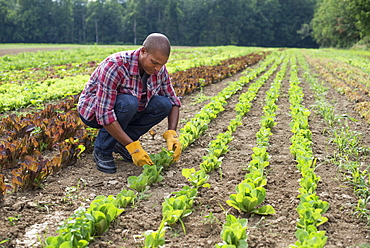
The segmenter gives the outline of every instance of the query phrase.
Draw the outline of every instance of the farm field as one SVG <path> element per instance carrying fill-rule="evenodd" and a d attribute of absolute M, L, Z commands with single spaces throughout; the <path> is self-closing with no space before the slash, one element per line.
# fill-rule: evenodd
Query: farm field
<path fill-rule="evenodd" d="M 198 185 L 191 206 L 181 220 L 163 228 L 165 247 L 212 247 L 223 242 L 220 236 L 228 214 L 247 220 L 245 238 L 248 247 L 309 247 L 370 247 L 369 221 L 369 133 L 369 65 L 370 55 L 365 52 L 338 50 L 273 49 L 247 48 L 241 53 L 229 52 L 232 56 L 226 57 L 220 56 L 229 48 L 210 49 L 209 61 L 197 61 L 204 51 L 200 49 L 195 57 L 189 48 L 176 52 L 168 65 L 176 90 L 182 97 L 179 131 L 184 150 L 179 161 L 162 171 L 163 180 L 149 185 L 136 196 L 112 222 L 108 230 L 89 241 L 89 247 L 143 247 L 145 242 L 144 232 L 159 229 L 163 219 L 162 209 L 163 201 L 180 195 L 175 193 L 187 186 L 194 186 L 183 174 L 183 169 L 194 168 L 206 172 L 208 185 Z M 26 63 L 24 68 L 3 72 L 1 85 L 49 82 L 48 86 L 59 80 L 77 85 L 74 92 L 65 92 L 56 98 L 46 97 L 35 98 L 35 91 L 28 101 L 5 104 L 5 95 L 1 96 L 3 126 L 1 144 L 1 173 L 8 191 L 0 203 L 0 226 L 0 245 L 7 247 L 42 247 L 43 240 L 50 236 L 57 236 L 57 228 L 81 206 L 87 208 L 98 195 L 116 196 L 123 190 L 130 190 L 129 176 L 140 176 L 144 169 L 122 161 L 116 153 L 117 173 L 112 175 L 97 171 L 91 155 L 92 130 L 77 132 L 70 137 L 66 133 L 85 129 L 73 115 L 73 104 L 76 98 L 64 101 L 64 109 L 54 109 L 61 102 L 58 98 L 78 94 L 99 58 L 94 61 L 73 61 L 85 69 L 76 71 L 69 66 L 60 72 L 58 63 L 39 70 L 31 70 Z M 51 158 L 67 147 L 70 151 L 65 163 L 60 159 L 60 169 L 51 163 L 53 170 L 38 183 L 39 188 L 34 189 L 34 185 L 25 183 L 38 161 L 30 158 L 24 150 L 20 149 L 20 157 L 6 157 L 5 145 L 16 140 L 16 131 L 10 132 L 11 126 L 27 135 L 31 132 L 36 136 L 35 126 L 18 129 L 10 120 L 22 122 L 11 114 L 19 111 L 29 119 L 41 112 L 43 101 L 54 100 L 46 110 L 59 114 L 49 119 L 59 119 L 66 111 L 65 133 L 58 132 L 62 138 L 58 140 L 52 135 L 54 144 L 41 146 L 38 140 L 27 145 L 35 150 L 42 147 L 39 153 L 29 155 L 40 159 Z M 257 178 L 248 179 L 249 185 L 258 183 L 266 192 L 264 200 L 257 207 L 271 205 L 276 213 L 269 215 L 261 215 L 239 211 L 225 202 L 236 192 L 236 187 L 256 171 L 263 173 Z M 149 154 L 158 154 L 165 145 L 162 135 L 168 124 L 164 121 L 155 127 L 156 136 L 145 135 L 139 139 Z M 222 152 L 216 156 L 209 145 L 219 137 L 229 137 L 225 144 L 220 145 Z M 192 139 L 188 127 L 189 123 L 200 123 L 201 132 Z M 29 167 L 20 174 L 11 171 L 22 163 Z M 20 94 L 24 88 L 12 92 L 4 87 L 0 94 Z M 199 121 L 201 113 L 210 115 L 208 124 Z M 216 165 L 210 170 L 207 163 L 212 158 Z M 232 57 L 244 56 L 244 60 L 229 61 Z M 54 77 L 50 79 L 49 74 L 51 66 Z M 63 144 L 63 139 L 69 139 L 71 143 Z M 199 71 L 192 71 L 193 67 L 203 68 Z M 191 82 L 189 74 L 197 79 Z M 85 145 L 85 151 L 76 145 Z M 62 143 L 61 149 L 54 146 Z M 70 138 L 80 137 L 79 141 Z M 182 62 L 176 64 L 175 58 Z M 23 111 L 16 109 L 26 107 Z"/>

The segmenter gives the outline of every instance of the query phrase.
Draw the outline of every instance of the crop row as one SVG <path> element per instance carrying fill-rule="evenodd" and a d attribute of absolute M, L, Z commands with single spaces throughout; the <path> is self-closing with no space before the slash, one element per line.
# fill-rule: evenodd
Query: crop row
<path fill-rule="evenodd" d="M 325 67 L 330 74 L 334 76 L 343 82 L 349 87 L 354 90 L 360 92 L 358 93 L 364 96 L 369 96 L 370 84 L 369 80 L 370 78 L 368 74 L 355 67 L 354 67 L 342 62 L 333 61 L 328 59 L 315 59 L 311 64 L 319 65 L 321 67 Z"/>
<path fill-rule="evenodd" d="M 341 94 L 345 95 L 347 99 L 355 103 L 355 110 L 370 123 L 370 113 L 369 109 L 370 105 L 370 98 L 369 100 L 370 92 L 369 75 L 358 68 L 343 62 L 331 60 L 324 58 L 320 58 L 314 59 L 310 56 L 306 56 L 307 61 L 309 61 L 310 65 L 316 69 L 321 77 L 327 81 L 331 83 L 332 87 L 338 91 Z M 340 68 L 337 67 L 339 62 Z"/>
<path fill-rule="evenodd" d="M 370 172 L 366 168 L 364 169 L 359 158 L 369 153 L 369 149 L 360 146 L 361 140 L 360 134 L 354 131 L 349 130 L 347 122 L 343 122 L 341 117 L 334 113 L 334 106 L 328 102 L 325 96 L 328 90 L 324 82 L 318 80 L 309 68 L 309 66 L 301 54 L 299 57 L 300 66 L 306 71 L 305 78 L 310 84 L 315 96 L 317 102 L 316 107 L 330 128 L 330 133 L 334 144 L 337 146 L 338 152 L 333 156 L 338 166 L 345 175 L 345 179 L 350 182 L 353 187 L 354 192 L 358 198 L 358 202 L 355 211 L 358 217 L 366 219 L 368 226 L 370 223 L 370 212 L 368 208 L 369 200 L 370 200 L 369 185 Z"/>
<path fill-rule="evenodd" d="M 350 87 L 346 82 L 338 78 L 332 74 L 330 72 L 325 65 L 326 64 L 321 64 L 318 62 L 319 60 L 310 61 L 310 64 L 314 66 L 315 68 L 325 80 L 331 83 L 334 89 L 336 89 L 339 93 L 344 94 L 345 94 L 347 98 L 353 102 L 360 102 L 364 101 L 364 98 L 360 92 L 355 88 Z"/>
<path fill-rule="evenodd" d="M 314 56 L 311 52 L 309 56 L 305 50 L 306 58 L 309 62 L 320 74 L 326 81 L 330 82 L 333 88 L 337 90 L 340 94 L 344 94 L 347 98 L 349 100 L 355 103 L 355 109 L 366 121 L 370 123 L 370 98 L 369 100 L 370 92 L 369 75 L 370 69 L 366 58 L 359 56 L 352 57 L 350 58 L 348 54 L 344 55 L 341 53 L 337 52 L 335 57 L 326 53 L 330 59 L 315 55 L 318 58 L 313 58 Z"/>
<path fill-rule="evenodd" d="M 40 51 L 32 53 L 28 52 L 10 55 L 0 56 L 0 70 L 3 74 L 7 71 L 28 69 L 31 68 L 47 68 L 51 66 L 68 64 L 69 63 L 85 63 L 88 61 L 99 61 L 103 60 L 106 56 L 106 54 L 117 52 L 122 50 L 122 47 L 113 47 L 105 48 L 107 47 L 89 46 L 79 47 L 81 48 L 71 49 L 65 49 L 50 51 Z"/>
<path fill-rule="evenodd" d="M 301 187 L 299 190 L 300 194 L 298 197 L 300 200 L 297 210 L 299 217 L 297 224 L 296 236 L 298 240 L 292 247 L 324 247 L 327 239 L 325 235 L 325 231 L 318 231 L 316 227 L 328 221 L 326 217 L 322 216 L 329 207 L 329 203 L 325 201 L 320 200 L 316 193 L 317 184 L 320 179 L 314 172 L 316 164 L 313 156 L 312 147 L 312 134 L 309 128 L 308 119 L 310 112 L 302 104 L 304 94 L 302 88 L 299 86 L 300 82 L 298 75 L 298 69 L 295 55 L 291 59 L 289 99 L 292 118 L 291 127 L 292 136 L 290 150 L 294 157 L 297 163 L 297 167 L 301 173 L 302 177 L 299 182 Z"/>
<path fill-rule="evenodd" d="M 0 93 L 9 92 L 8 87 L 16 87 L 10 84 L 17 84 L 19 88 L 23 83 L 26 87 L 35 86 L 39 84 L 44 84 L 44 80 L 49 84 L 53 82 L 49 79 L 60 79 L 68 77 L 73 77 L 77 75 L 90 75 L 96 66 L 98 62 L 103 60 L 109 54 L 123 50 L 123 47 L 95 48 L 93 53 L 89 47 L 85 47 L 80 49 L 53 51 L 50 57 L 50 52 L 44 51 L 36 53 L 21 53 L 17 55 L 9 55 L 0 57 Z M 241 57 L 260 49 L 252 48 L 236 49 L 221 47 L 214 47 L 212 48 L 205 48 L 191 49 L 191 53 L 188 49 L 174 49 L 166 66 L 171 74 L 180 71 L 186 70 L 190 68 L 204 66 L 213 66 L 220 65 L 222 61 L 232 58 Z M 23 57 L 28 57 L 27 63 L 22 64 Z M 128 49 L 134 49 L 138 47 L 128 47 Z"/>
<path fill-rule="evenodd" d="M 277 107 L 276 102 L 278 98 L 281 83 L 286 71 L 286 63 L 284 62 L 285 58 L 283 59 L 280 70 L 276 74 L 274 80 L 268 92 L 266 92 L 265 103 L 263 108 L 264 116 L 262 116 L 260 123 L 260 129 L 256 134 L 257 142 L 257 146 L 253 148 L 252 160 L 249 164 L 243 181 L 236 186 L 236 194 L 231 194 L 230 199 L 225 202 L 241 212 L 248 214 L 255 213 L 253 214 L 265 215 L 274 214 L 275 212 L 274 208 L 270 205 L 261 206 L 266 196 L 266 191 L 264 187 L 267 183 L 265 172 L 265 168 L 269 165 L 269 155 L 267 151 L 269 144 L 269 137 L 272 135 L 271 128 L 276 125 L 275 120 Z M 239 248 L 248 247 L 246 230 L 247 228 L 247 219 L 238 219 L 232 222 L 228 219 L 234 219 L 235 217 L 231 215 L 228 215 L 220 235 L 223 243 L 217 244 L 216 247 L 237 247 Z M 243 105 L 243 100 L 244 98 L 248 99 L 248 92 L 241 96 L 238 105 Z"/>
<path fill-rule="evenodd" d="M 329 58 L 335 61 L 340 61 L 360 69 L 364 72 L 369 74 L 370 72 L 369 57 L 370 55 L 368 51 L 343 50 L 331 49 L 324 49 L 314 55 L 320 58 Z M 304 52 L 308 52 L 307 50 Z M 313 54 L 312 52 L 309 53 Z"/>
<path fill-rule="evenodd" d="M 12 84 L 17 84 L 19 85 L 26 84 L 30 86 L 39 82 L 43 82 L 49 79 L 61 79 L 67 77 L 72 77 L 78 75 L 90 75 L 96 66 L 96 61 L 89 61 L 91 62 L 79 63 L 70 63 L 61 65 L 49 66 L 46 68 L 29 68 L 21 70 L 15 70 L 5 71 L 0 74 L 0 85 L 1 93 L 6 92 L 7 88 L 3 86 L 5 85 L 9 86 Z"/>
<path fill-rule="evenodd" d="M 235 106 L 236 118 L 231 120 L 226 132 L 218 134 L 215 139 L 209 143 L 208 154 L 202 158 L 203 162 L 199 165 L 200 169 L 191 168 L 182 170 L 182 175 L 187 179 L 191 186 L 184 186 L 179 192 L 173 192 L 174 197 L 166 198 L 162 205 L 162 220 L 157 231 L 149 231 L 144 233 L 145 239 L 145 247 L 159 247 L 165 243 L 165 230 L 167 225 L 172 225 L 179 221 L 182 224 L 184 232 L 186 232 L 183 224 L 182 219 L 191 213 L 194 199 L 200 187 L 211 187 L 207 182 L 209 178 L 209 173 L 221 167 L 222 161 L 221 156 L 228 152 L 228 144 L 233 138 L 232 134 L 242 123 L 241 121 L 244 115 L 249 112 L 252 102 L 255 98 L 258 91 L 276 69 L 279 62 L 277 60 L 270 68 L 270 69 L 261 76 L 253 83 L 249 86 L 248 91 L 239 98 L 239 103 Z M 229 241 L 232 242 L 245 243 L 244 237 L 246 236 L 245 231 L 247 223 L 245 219 L 239 219 L 231 215 L 227 215 L 227 221 L 224 226 L 224 230 L 221 236 L 225 242 Z M 226 243 L 217 245 L 217 247 L 225 247 Z M 186 125 L 192 126 L 192 122 L 188 122 Z M 185 141 L 184 145 L 189 142 Z"/>
<path fill-rule="evenodd" d="M 171 162 L 167 158 L 171 158 L 165 150 L 161 152 L 163 156 L 158 153 L 159 158 L 154 155 L 150 155 L 155 162 L 155 166 L 144 166 L 144 170 L 138 177 L 132 176 L 128 178 L 129 187 L 139 192 L 141 192 L 153 183 L 162 180 L 160 174 L 162 171 L 164 163 L 168 165 L 163 169 L 167 169 Z M 172 223 L 178 220 L 177 216 L 181 216 L 186 215 L 189 211 L 188 206 L 192 205 L 191 200 L 197 192 L 187 187 L 177 193 L 179 199 L 170 199 L 166 200 L 166 211 L 164 211 L 166 223 Z M 213 103 L 223 99 L 228 98 L 242 88 L 240 86 L 250 81 L 244 78 L 243 82 L 235 82 L 231 84 L 212 99 L 210 103 L 205 106 L 200 113 L 195 116 L 201 119 L 205 119 L 215 118 L 219 112 L 223 110 L 223 107 L 218 106 Z M 164 233 L 165 227 L 163 222 L 160 227 L 159 232 L 148 232 L 144 235 L 147 237 L 148 242 L 159 242 L 158 239 L 162 240 Z M 187 142 L 190 143 L 194 141 L 200 135 L 188 137 L 184 127 L 181 131 L 180 139 L 183 141 L 182 137 L 187 136 Z M 66 237 L 70 238 L 70 234 L 62 233 L 59 237 L 48 238 L 49 243 L 55 240 L 59 240 L 59 245 L 63 241 L 66 242 L 62 237 Z M 187 172 L 182 172 L 188 177 L 194 179 L 194 174 L 192 170 L 188 170 Z M 200 181 L 198 180 L 191 181 L 199 186 Z M 193 133 L 194 128 L 188 128 L 189 133 Z M 268 65 L 265 61 L 261 67 L 265 68 Z M 262 72 L 263 70 L 257 68 L 256 73 Z M 181 209 L 173 209 L 174 205 Z M 186 144 L 182 143 L 184 149 L 186 148 Z M 203 124 L 206 129 L 208 124 Z M 89 233 L 89 237 L 95 233 Z M 82 232 L 79 228 L 78 234 Z M 250 77 L 256 76 L 254 73 Z M 223 100 L 222 100 L 223 104 L 227 103 Z M 174 211 L 176 211 L 176 216 L 174 216 Z M 271 61 L 269 58 L 267 61 Z"/>
<path fill-rule="evenodd" d="M 19 117 L 12 115 L 6 118 L 2 119 L 2 131 L 3 139 L 0 144 L 0 168 L 3 175 L 0 181 L 0 196 L 4 197 L 5 194 L 8 190 L 14 192 L 39 187 L 43 180 L 49 175 L 57 172 L 64 167 L 68 165 L 73 164 L 86 147 L 90 147 L 94 136 L 84 128 L 84 124 L 77 119 L 77 115 L 73 109 L 66 110 L 74 106 L 74 98 L 61 102 L 57 105 L 47 107 L 38 115 L 33 115 L 29 114 L 23 117 Z M 47 158 L 41 153 L 45 150 L 49 150 L 54 153 Z M 65 113 L 55 113 L 55 107 L 62 111 L 66 109 Z M 4 184 L 9 181 L 12 184 Z"/>

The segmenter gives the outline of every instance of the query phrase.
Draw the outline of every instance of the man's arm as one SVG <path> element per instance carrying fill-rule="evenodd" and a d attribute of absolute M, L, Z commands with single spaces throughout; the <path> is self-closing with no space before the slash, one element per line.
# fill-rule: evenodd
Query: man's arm
<path fill-rule="evenodd" d="M 127 150 L 130 154 L 135 165 L 142 166 L 146 164 L 150 165 L 154 165 L 150 158 L 148 154 L 146 152 L 142 147 L 140 143 L 140 141 L 133 141 L 123 130 L 120 125 L 118 121 L 115 121 L 111 123 L 103 126 L 116 140 L 126 147 Z"/>
<path fill-rule="evenodd" d="M 103 127 L 107 130 L 109 134 L 115 138 L 118 142 L 125 146 L 133 142 L 133 140 L 126 134 L 117 120 L 107 125 L 103 125 Z"/>
<path fill-rule="evenodd" d="M 177 127 L 179 119 L 179 106 L 173 105 L 172 108 L 170 115 L 168 117 L 168 130 L 177 130 Z"/>

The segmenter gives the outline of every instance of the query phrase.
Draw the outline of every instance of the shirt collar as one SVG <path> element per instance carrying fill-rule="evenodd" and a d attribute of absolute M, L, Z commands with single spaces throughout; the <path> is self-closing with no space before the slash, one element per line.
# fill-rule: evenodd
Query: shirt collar
<path fill-rule="evenodd" d="M 141 48 L 138 49 L 133 51 L 131 58 L 132 58 L 131 60 L 130 67 L 130 71 L 131 75 L 139 75 L 139 68 L 138 64 L 139 58 L 139 54 L 141 50 Z"/>

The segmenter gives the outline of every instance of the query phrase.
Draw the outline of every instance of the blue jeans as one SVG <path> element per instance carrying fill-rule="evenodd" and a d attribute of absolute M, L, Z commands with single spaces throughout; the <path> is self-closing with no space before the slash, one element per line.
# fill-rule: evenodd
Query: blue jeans
<path fill-rule="evenodd" d="M 169 115 L 172 109 L 172 104 L 167 97 L 156 95 L 152 97 L 146 108 L 142 111 L 138 112 L 138 101 L 135 96 L 127 94 L 121 94 L 117 96 L 114 111 L 118 121 L 125 133 L 134 141 L 138 140 L 140 136 L 149 131 L 152 127 L 160 122 Z M 98 124 L 96 120 L 90 121 L 85 120 L 84 118 L 80 116 L 81 120 L 87 125 L 91 127 L 100 129 L 94 144 L 94 148 L 97 153 L 104 155 L 111 155 L 117 142 L 115 138 L 112 137 L 104 127 Z"/>

